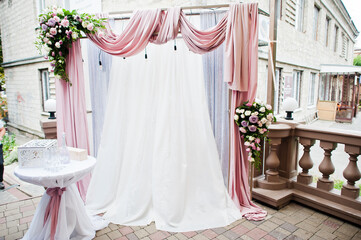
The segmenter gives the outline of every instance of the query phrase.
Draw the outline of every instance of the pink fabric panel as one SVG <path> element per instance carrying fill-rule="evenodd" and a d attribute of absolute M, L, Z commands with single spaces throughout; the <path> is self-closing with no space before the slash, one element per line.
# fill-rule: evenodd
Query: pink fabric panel
<path fill-rule="evenodd" d="M 180 7 L 176 7 L 174 8 L 169 8 L 167 12 L 163 11 L 161 13 L 161 18 L 160 23 L 156 30 L 154 32 L 158 34 L 152 36 L 150 40 L 150 42 L 157 44 L 163 44 L 171 40 L 175 39 L 178 34 L 179 26 L 180 22 L 179 20 L 181 11 Z"/>
<path fill-rule="evenodd" d="M 238 106 L 244 101 L 248 100 L 253 101 L 256 95 L 257 83 L 258 61 L 258 4 L 240 4 L 230 6 L 226 39 L 226 54 L 225 59 L 226 63 L 225 76 L 229 76 L 231 80 L 229 82 L 230 88 L 236 88 L 236 90 L 232 90 L 231 110 L 233 115 L 237 106 Z M 267 212 L 258 207 L 251 201 L 250 196 L 248 176 L 248 162 L 244 144 L 240 137 L 240 133 L 238 127 L 234 122 L 232 117 L 230 122 L 231 130 L 231 136 L 229 192 L 235 203 L 240 207 L 242 215 L 251 220 L 263 220 L 267 214 Z"/>
<path fill-rule="evenodd" d="M 58 144 L 60 144 L 62 140 L 62 135 L 64 131 L 66 134 L 66 142 L 68 146 L 85 149 L 87 149 L 89 155 L 88 129 L 86 112 L 85 91 L 82 58 L 80 40 L 74 42 L 71 48 L 69 48 L 69 54 L 66 60 L 66 71 L 72 84 L 72 86 L 62 80 L 56 80 L 57 111 L 57 130 Z M 80 195 L 84 201 L 85 199 L 87 190 L 90 180 L 90 174 L 77 183 Z"/>
<path fill-rule="evenodd" d="M 52 217 L 50 218 L 51 224 L 51 230 L 50 239 L 53 240 L 55 239 L 56 227 L 57 227 L 58 219 L 59 208 L 61 200 L 61 197 L 64 191 L 66 191 L 66 188 L 61 188 L 58 187 L 54 188 L 49 188 L 45 191 L 50 197 L 44 216 L 44 226 L 50 215 Z"/>
<path fill-rule="evenodd" d="M 127 25 L 124 31 L 118 36 L 111 32 L 108 24 L 107 27 L 107 34 L 103 37 L 99 37 L 96 35 L 87 35 L 99 48 L 108 53 L 114 55 L 124 57 L 128 57 L 137 54 L 145 48 L 153 34 L 157 28 L 161 20 L 161 9 L 155 9 L 153 10 L 144 10 L 136 11 L 130 21 Z"/>
<path fill-rule="evenodd" d="M 209 52 L 220 46 L 224 41 L 225 37 L 225 33 L 227 22 L 227 13 L 217 25 L 211 28 L 204 31 L 197 30 L 189 21 L 186 16 L 182 11 L 180 14 L 180 30 L 182 34 L 183 39 L 190 50 L 195 53 L 202 54 Z"/>

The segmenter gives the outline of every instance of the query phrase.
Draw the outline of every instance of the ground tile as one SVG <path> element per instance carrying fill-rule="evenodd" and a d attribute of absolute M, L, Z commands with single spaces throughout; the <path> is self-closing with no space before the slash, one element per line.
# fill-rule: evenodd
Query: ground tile
<path fill-rule="evenodd" d="M 312 235 L 313 237 L 313 233 L 303 229 L 300 229 L 296 230 L 293 234 L 302 239 L 309 239 Z"/>
<path fill-rule="evenodd" d="M 158 230 L 156 229 L 154 224 L 153 224 L 146 226 L 144 229 L 150 234 L 152 234 L 156 232 Z"/>
<path fill-rule="evenodd" d="M 234 240 L 232 239 L 237 239 L 241 236 L 239 235 L 234 232 L 230 230 L 229 230 L 224 233 L 222 235 L 229 239 Z"/>
<path fill-rule="evenodd" d="M 201 234 L 199 234 L 191 238 L 194 240 L 207 240 L 209 239 L 205 236 Z"/>
<path fill-rule="evenodd" d="M 222 227 L 218 227 L 220 228 L 214 228 L 212 229 L 215 233 L 220 234 L 221 234 L 227 231 L 228 230 Z"/>
<path fill-rule="evenodd" d="M 114 231 L 107 233 L 108 237 L 113 240 L 113 239 L 117 239 L 121 237 L 122 235 L 118 230 L 114 230 Z"/>
<path fill-rule="evenodd" d="M 285 223 L 285 221 L 280 219 L 281 218 L 274 217 L 274 216 L 268 220 L 278 225 L 280 225 L 284 223 Z"/>
<path fill-rule="evenodd" d="M 218 236 L 219 235 L 212 230 L 210 229 L 207 230 L 202 233 L 202 234 L 208 238 L 208 239 L 212 239 Z"/>
<path fill-rule="evenodd" d="M 220 235 L 216 238 L 214 239 L 218 240 L 230 240 L 228 238 L 222 235 Z"/>
<path fill-rule="evenodd" d="M 108 226 L 112 231 L 113 229 L 113 231 L 118 229 L 119 227 L 120 226 L 112 223 L 111 222 Z"/>
<path fill-rule="evenodd" d="M 182 234 L 187 237 L 190 238 L 198 234 L 196 233 L 198 232 L 192 231 L 190 232 L 183 232 Z"/>
<path fill-rule="evenodd" d="M 131 233 L 125 236 L 130 240 L 139 240 L 139 238 L 133 233 Z"/>
<path fill-rule="evenodd" d="M 324 215 L 320 213 L 316 212 L 306 220 L 311 221 L 314 223 L 318 225 L 320 224 L 327 219 L 327 216 Z"/>
<path fill-rule="evenodd" d="M 119 232 L 123 234 L 124 235 L 126 235 L 135 231 L 131 228 L 132 227 L 127 226 L 119 228 Z"/>
<path fill-rule="evenodd" d="M 96 236 L 101 236 L 109 232 L 111 232 L 111 229 L 108 227 L 105 228 L 96 232 Z"/>
<path fill-rule="evenodd" d="M 261 239 L 263 236 L 268 235 L 266 234 L 268 233 L 263 230 L 259 228 L 255 228 L 250 231 L 245 234 L 247 235 L 253 239 L 256 240 Z"/>
<path fill-rule="evenodd" d="M 321 225 L 324 225 L 330 228 L 335 230 L 339 228 L 339 227 L 343 224 L 339 222 L 329 218 L 330 219 L 326 219 Z"/>
<path fill-rule="evenodd" d="M 303 240 L 303 239 L 297 236 L 292 234 L 292 235 L 289 236 L 284 239 L 286 240 Z"/>
<path fill-rule="evenodd" d="M 134 234 L 138 236 L 137 237 L 140 239 L 143 239 L 145 237 L 149 235 L 149 234 L 146 230 L 142 229 L 140 229 L 134 232 Z"/>
<path fill-rule="evenodd" d="M 308 240 L 328 240 L 326 239 L 325 239 L 316 235 L 314 235 Z"/>
<path fill-rule="evenodd" d="M 167 232 L 162 231 L 158 231 L 154 233 L 149 236 L 150 239 L 155 240 L 160 240 L 165 239 L 171 235 Z"/>
<path fill-rule="evenodd" d="M 254 239 L 247 235 L 243 235 L 242 234 L 241 239 L 246 240 L 252 240 Z"/>
<path fill-rule="evenodd" d="M 127 240 L 129 239 L 125 236 L 123 236 L 121 237 L 114 240 Z"/>
<path fill-rule="evenodd" d="M 268 240 L 277 240 L 277 239 L 270 235 L 266 235 L 261 239 Z"/>
<path fill-rule="evenodd" d="M 249 221 L 246 221 L 241 224 L 241 225 L 246 228 L 250 230 L 256 227 L 256 225 Z"/>
<path fill-rule="evenodd" d="M 235 227 L 230 230 L 239 235 L 242 235 L 249 231 L 249 229 L 241 225 L 239 225 Z"/>
<path fill-rule="evenodd" d="M 337 231 L 344 233 L 344 234 L 349 236 L 352 237 L 360 230 L 355 226 L 347 223 L 343 223 L 345 224 L 341 225 Z"/>
<path fill-rule="evenodd" d="M 319 228 L 314 225 L 316 224 L 310 224 L 304 221 L 299 223 L 296 226 L 305 230 L 306 231 L 313 233 L 317 233 L 315 232 L 319 231 Z"/>
<path fill-rule="evenodd" d="M 299 228 L 294 225 L 286 222 L 287 223 L 282 224 L 280 227 L 292 233 L 293 232 L 297 230 Z"/>
<path fill-rule="evenodd" d="M 93 239 L 95 240 L 112 240 L 106 235 L 101 235 L 103 236 L 98 236 Z"/>
<path fill-rule="evenodd" d="M 327 239 L 329 240 L 337 238 L 335 237 L 337 236 L 329 232 L 324 230 L 319 230 L 321 231 L 316 232 L 316 236 L 323 237 L 321 238 Z"/>
<path fill-rule="evenodd" d="M 291 233 L 286 230 L 282 228 L 279 227 L 277 228 L 268 234 L 270 235 L 277 239 L 283 239 L 290 235 Z"/>
<path fill-rule="evenodd" d="M 25 234 L 21 231 L 19 232 L 17 232 L 9 235 L 5 237 L 5 240 L 12 240 L 21 239 L 24 235 Z"/>
<path fill-rule="evenodd" d="M 270 221 L 267 221 L 258 226 L 260 228 L 267 232 L 270 232 L 278 227 L 279 225 Z"/>
<path fill-rule="evenodd" d="M 337 239 L 342 240 L 349 240 L 350 238 L 351 237 L 341 232 L 337 231 L 333 232 L 333 233 L 336 237 Z M 361 239 L 360 237 L 359 239 Z"/>

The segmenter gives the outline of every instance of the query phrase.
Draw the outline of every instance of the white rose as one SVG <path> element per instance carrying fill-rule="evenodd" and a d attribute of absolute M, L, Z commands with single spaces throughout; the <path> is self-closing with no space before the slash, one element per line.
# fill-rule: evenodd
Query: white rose
<path fill-rule="evenodd" d="M 52 45 L 52 42 L 50 41 L 47 43 L 50 45 Z M 50 48 L 49 47 L 49 49 L 50 49 Z"/>
<path fill-rule="evenodd" d="M 257 115 L 256 112 L 251 113 L 251 116 L 256 116 Z"/>
<path fill-rule="evenodd" d="M 266 125 L 268 128 L 271 124 L 271 122 L 267 122 Z"/>
<path fill-rule="evenodd" d="M 250 142 L 247 141 L 243 144 L 246 146 L 250 146 Z"/>
<path fill-rule="evenodd" d="M 249 160 L 250 162 L 254 162 L 256 160 L 254 158 L 250 158 Z"/>
<path fill-rule="evenodd" d="M 58 32 L 61 33 L 62 31 L 61 32 L 60 28 Z"/>
<path fill-rule="evenodd" d="M 257 103 L 254 103 L 253 106 L 256 107 L 257 105 Z"/>
<path fill-rule="evenodd" d="M 242 109 L 241 108 L 240 113 L 242 113 L 246 110 Z"/>
<path fill-rule="evenodd" d="M 79 38 L 78 37 L 78 33 L 77 32 L 73 32 L 72 34 L 72 38 L 75 39 Z"/>
<path fill-rule="evenodd" d="M 82 25 L 85 29 L 86 28 L 88 24 L 88 22 L 84 21 L 83 20 Z"/>
<path fill-rule="evenodd" d="M 251 114 L 251 112 L 252 111 L 249 110 L 245 111 L 245 115 L 248 116 L 252 115 Z"/>
<path fill-rule="evenodd" d="M 253 141 L 255 138 L 252 136 L 251 135 L 248 139 L 251 141 Z"/>
<path fill-rule="evenodd" d="M 55 43 L 55 47 L 60 48 L 60 44 L 61 43 L 57 42 Z"/>
<path fill-rule="evenodd" d="M 262 118 L 261 120 L 262 124 L 264 124 L 268 121 L 267 120 L 266 118 Z"/>
<path fill-rule="evenodd" d="M 237 114 L 235 115 L 234 116 L 234 120 L 238 121 L 239 117 Z"/>
<path fill-rule="evenodd" d="M 241 113 L 241 110 L 237 108 L 236 111 L 236 113 Z"/>
<path fill-rule="evenodd" d="M 241 114 L 241 118 L 245 118 L 245 115 L 243 114 Z"/>
<path fill-rule="evenodd" d="M 261 112 L 265 112 L 265 107 L 261 107 L 259 111 Z"/>
<path fill-rule="evenodd" d="M 266 106 L 267 110 L 271 110 L 272 108 L 272 106 L 268 104 Z"/>
<path fill-rule="evenodd" d="M 57 14 L 62 15 L 63 15 L 63 11 L 60 7 L 58 10 L 57 8 Z"/>

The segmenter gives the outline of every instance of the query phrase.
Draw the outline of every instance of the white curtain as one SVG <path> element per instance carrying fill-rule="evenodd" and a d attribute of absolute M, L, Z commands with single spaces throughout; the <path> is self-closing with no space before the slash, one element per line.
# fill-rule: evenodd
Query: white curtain
<path fill-rule="evenodd" d="M 228 84 L 223 81 L 223 62 L 224 44 L 213 51 L 203 55 L 203 67 L 205 87 L 210 118 L 213 132 L 216 142 L 225 186 L 228 187 L 229 159 L 229 111 L 228 113 L 229 105 L 229 93 Z M 200 13 L 200 20 L 202 29 L 208 29 L 216 25 L 221 20 L 225 13 L 225 11 L 209 11 Z"/>
<path fill-rule="evenodd" d="M 202 57 L 192 53 L 184 46 L 183 41 L 177 40 L 177 51 L 173 51 L 173 42 L 161 46 L 150 45 L 146 48 L 148 59 L 142 53 L 127 59 L 118 58 L 113 60 L 112 74 L 109 89 L 109 95 L 102 136 L 98 154 L 98 161 L 94 171 L 87 195 L 87 208 L 90 213 L 96 214 L 105 212 L 104 217 L 114 223 L 125 225 L 145 225 L 154 220 L 157 228 L 164 231 L 180 232 L 225 226 L 241 217 L 239 210 L 230 198 L 224 185 L 216 144 L 213 135 L 208 113 L 203 81 Z"/>

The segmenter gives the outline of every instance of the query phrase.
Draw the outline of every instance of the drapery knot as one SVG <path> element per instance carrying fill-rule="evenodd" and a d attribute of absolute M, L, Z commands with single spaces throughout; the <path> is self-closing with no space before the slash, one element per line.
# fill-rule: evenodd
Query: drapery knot
<path fill-rule="evenodd" d="M 51 216 L 51 227 L 50 240 L 54 240 L 57 224 L 58 220 L 58 216 L 61 199 L 63 192 L 66 191 L 66 188 L 54 187 L 56 188 L 47 188 L 46 192 L 50 197 L 50 199 L 44 214 L 44 226 L 47 221 L 50 214 Z"/>
<path fill-rule="evenodd" d="M 180 16 L 181 8 L 179 7 L 173 7 L 175 8 L 171 8 L 166 11 L 162 11 L 161 14 L 157 27 L 154 33 L 150 39 L 150 42 L 157 44 L 163 44 L 167 42 L 176 38 L 177 37 L 180 25 Z"/>

